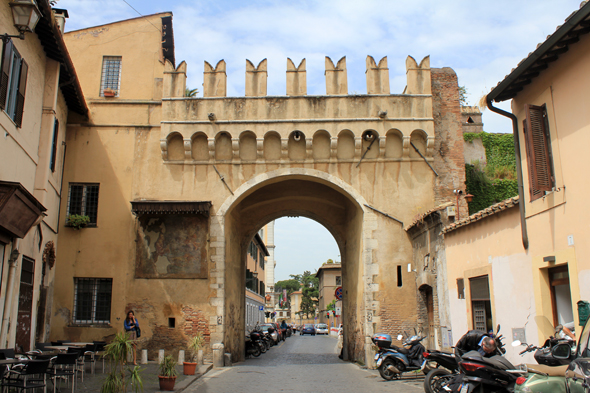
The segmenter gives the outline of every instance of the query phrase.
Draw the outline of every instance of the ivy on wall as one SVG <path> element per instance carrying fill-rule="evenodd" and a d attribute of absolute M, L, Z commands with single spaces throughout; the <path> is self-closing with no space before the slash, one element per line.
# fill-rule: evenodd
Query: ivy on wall
<path fill-rule="evenodd" d="M 514 151 L 514 143 L 512 134 L 497 134 L 482 132 L 480 133 L 464 133 L 464 141 L 471 142 L 477 138 L 481 139 L 486 152 L 487 165 L 484 166 L 479 163 L 466 164 L 466 188 L 467 192 L 474 195 L 473 201 L 469 204 L 469 213 L 473 214 L 505 199 L 518 195 L 518 186 L 516 178 L 516 161 Z"/>

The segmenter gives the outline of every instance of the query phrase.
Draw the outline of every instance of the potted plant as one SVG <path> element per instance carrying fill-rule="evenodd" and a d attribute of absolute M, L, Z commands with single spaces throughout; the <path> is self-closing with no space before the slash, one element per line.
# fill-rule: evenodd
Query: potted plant
<path fill-rule="evenodd" d="M 176 367 L 176 362 L 172 356 L 173 355 L 166 355 L 162 361 L 159 366 L 159 382 L 160 390 L 167 391 L 171 391 L 174 389 L 175 381 L 177 376 Z"/>
<path fill-rule="evenodd" d="M 116 95 L 116 91 L 112 89 L 107 88 L 103 90 L 103 96 L 106 97 L 115 97 Z"/>
<path fill-rule="evenodd" d="M 204 343 L 204 338 L 202 334 L 203 333 L 199 333 L 190 339 L 188 343 L 188 349 L 187 354 L 188 356 L 187 361 L 183 362 L 183 367 L 184 375 L 194 375 L 198 364 L 199 354 Z"/>
<path fill-rule="evenodd" d="M 143 382 L 141 376 L 142 369 L 137 365 L 132 369 L 125 366 L 128 354 L 132 351 L 132 341 L 128 333 L 120 332 L 115 337 L 112 343 L 105 346 L 103 357 L 109 361 L 110 371 L 105 379 L 101 388 L 101 393 L 115 393 L 126 392 L 129 379 L 126 378 L 126 373 L 129 373 L 130 377 L 132 390 L 137 393 L 143 390 Z"/>
<path fill-rule="evenodd" d="M 67 218 L 66 222 L 68 226 L 73 228 L 75 230 L 80 230 L 78 229 L 88 226 L 86 225 L 90 223 L 90 217 L 85 215 L 72 214 L 67 216 Z"/>

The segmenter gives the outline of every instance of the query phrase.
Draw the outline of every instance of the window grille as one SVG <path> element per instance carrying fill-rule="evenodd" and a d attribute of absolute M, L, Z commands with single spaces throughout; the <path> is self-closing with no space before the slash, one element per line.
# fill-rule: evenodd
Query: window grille
<path fill-rule="evenodd" d="M 89 217 L 90 221 L 89 225 L 96 226 L 99 188 L 99 184 L 93 184 L 71 183 L 68 198 L 68 216 L 74 214 L 81 215 L 85 215 Z"/>
<path fill-rule="evenodd" d="M 100 96 L 105 96 L 105 90 L 112 90 L 115 94 L 115 96 L 119 96 L 120 85 L 121 63 L 122 57 L 118 56 L 104 56 L 103 59 L 101 81 Z"/>
<path fill-rule="evenodd" d="M 112 279 L 98 278 L 75 278 L 74 314 L 73 318 L 73 322 L 79 324 L 106 324 L 110 323 L 112 288 Z"/>

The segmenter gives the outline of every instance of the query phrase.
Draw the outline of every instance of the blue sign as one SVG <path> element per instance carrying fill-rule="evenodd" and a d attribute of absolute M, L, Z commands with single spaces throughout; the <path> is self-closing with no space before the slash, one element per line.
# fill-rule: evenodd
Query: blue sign
<path fill-rule="evenodd" d="M 259 311 L 263 311 L 264 310 L 264 306 L 259 306 Z"/>

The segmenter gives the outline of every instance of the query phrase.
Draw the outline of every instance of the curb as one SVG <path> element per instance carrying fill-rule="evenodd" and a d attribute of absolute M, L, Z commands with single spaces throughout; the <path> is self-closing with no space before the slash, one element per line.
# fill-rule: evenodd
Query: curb
<path fill-rule="evenodd" d="M 174 391 L 178 392 L 182 392 L 183 391 L 187 388 L 194 382 L 204 375 L 213 368 L 213 364 L 207 364 L 200 367 L 199 368 L 199 373 L 194 375 L 195 376 L 190 376 L 184 379 L 183 381 L 176 385 Z M 201 373 L 201 369 L 203 370 Z"/>

